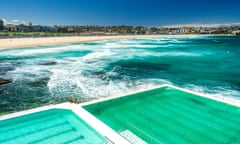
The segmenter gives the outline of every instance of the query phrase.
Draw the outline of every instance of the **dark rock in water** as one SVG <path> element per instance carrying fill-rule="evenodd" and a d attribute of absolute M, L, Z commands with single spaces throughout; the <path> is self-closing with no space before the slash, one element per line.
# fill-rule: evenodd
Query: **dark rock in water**
<path fill-rule="evenodd" d="M 13 82 L 11 81 L 13 80 L 10 80 L 0 79 L 0 86 L 6 84 Z"/>
<path fill-rule="evenodd" d="M 42 65 L 56 65 L 58 63 L 54 61 L 48 61 L 50 62 L 46 62 L 39 64 Z"/>

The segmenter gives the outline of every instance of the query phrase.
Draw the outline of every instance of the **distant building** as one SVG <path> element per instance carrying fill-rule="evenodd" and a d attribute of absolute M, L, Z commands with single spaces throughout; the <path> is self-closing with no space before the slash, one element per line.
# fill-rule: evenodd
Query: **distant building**
<path fill-rule="evenodd" d="M 26 25 L 22 24 L 14 26 L 16 27 L 16 31 L 23 32 L 29 32 L 30 31 L 30 27 Z"/>
<path fill-rule="evenodd" d="M 232 31 L 232 34 L 236 35 L 240 35 L 240 30 L 235 30 L 237 31 Z"/>
<path fill-rule="evenodd" d="M 11 24 L 7 24 L 5 27 L 7 31 L 17 31 L 17 27 L 15 25 Z"/>
<path fill-rule="evenodd" d="M 3 30 L 4 28 L 4 22 L 1 18 L 0 20 L 0 30 Z"/>
<path fill-rule="evenodd" d="M 29 22 L 28 27 L 29 32 L 32 32 L 33 31 L 33 27 L 32 22 Z"/>

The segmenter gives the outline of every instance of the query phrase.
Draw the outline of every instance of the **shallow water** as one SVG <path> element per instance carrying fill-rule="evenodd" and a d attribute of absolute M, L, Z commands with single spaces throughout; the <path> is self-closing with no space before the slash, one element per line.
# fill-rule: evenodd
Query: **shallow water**
<path fill-rule="evenodd" d="M 90 98 L 96 98 L 123 93 L 155 85 L 164 84 L 171 84 L 216 96 L 222 96 L 240 98 L 240 37 L 170 37 L 168 38 L 157 38 L 114 40 L 108 41 L 84 43 L 64 45 L 24 48 L 7 50 L 0 50 L 0 78 L 9 79 L 14 80 L 11 84 L 0 86 L 0 113 L 11 112 L 47 104 L 68 101 L 71 96 L 80 101 L 85 101 Z"/>

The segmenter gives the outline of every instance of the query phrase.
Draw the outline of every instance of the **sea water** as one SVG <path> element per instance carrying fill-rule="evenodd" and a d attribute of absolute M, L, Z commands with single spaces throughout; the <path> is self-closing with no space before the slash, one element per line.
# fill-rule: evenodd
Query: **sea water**
<path fill-rule="evenodd" d="M 0 50 L 0 79 L 9 79 L 13 81 L 12 83 L 0 86 L 0 114 L 26 109 L 43 105 L 67 101 L 73 97 L 79 101 L 86 101 L 95 98 L 106 97 L 112 95 L 123 94 L 126 92 L 162 84 L 170 84 L 200 92 L 209 94 L 213 96 L 226 97 L 237 99 L 240 97 L 240 37 L 229 37 L 225 36 L 217 37 L 188 36 L 184 37 L 145 38 L 113 40 L 94 42 L 47 46 L 34 47 Z"/>

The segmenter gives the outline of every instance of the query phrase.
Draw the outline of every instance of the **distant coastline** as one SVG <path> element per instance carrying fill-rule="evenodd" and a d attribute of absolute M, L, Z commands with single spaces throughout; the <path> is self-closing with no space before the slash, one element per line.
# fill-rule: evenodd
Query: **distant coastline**
<path fill-rule="evenodd" d="M 42 46 L 60 44 L 65 44 L 78 43 L 85 42 L 100 41 L 116 39 L 120 39 L 139 38 L 155 38 L 174 37 L 181 37 L 190 36 L 188 37 L 195 36 L 234 36 L 236 35 L 226 34 L 188 34 L 184 35 L 124 35 L 104 36 L 74 36 L 54 37 L 43 37 L 19 38 L 4 38 L 0 39 L 0 50 L 4 49 L 15 48 L 20 48 L 36 46 Z"/>

